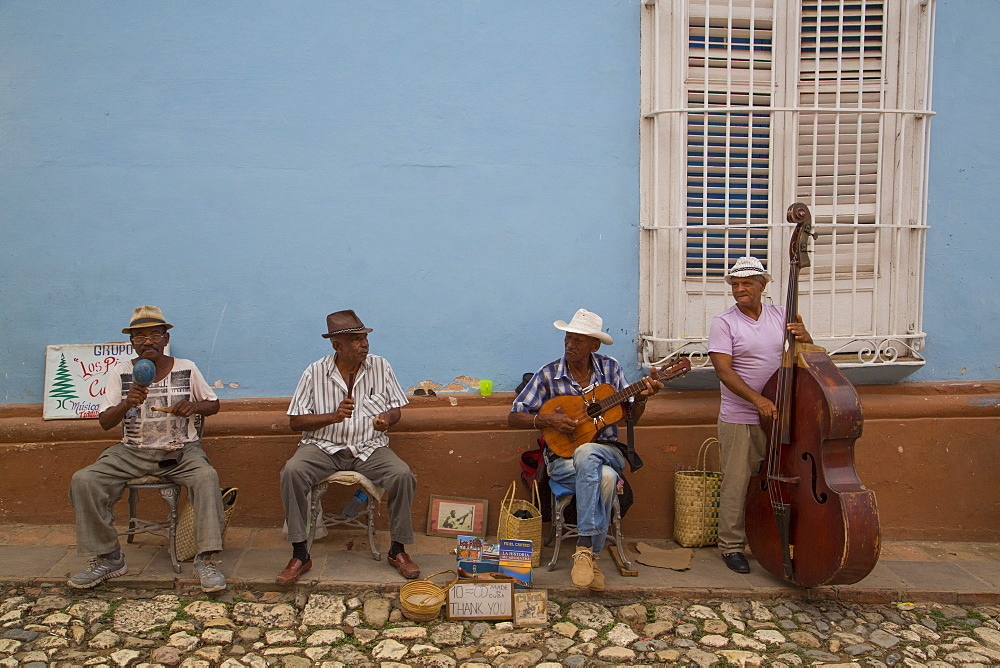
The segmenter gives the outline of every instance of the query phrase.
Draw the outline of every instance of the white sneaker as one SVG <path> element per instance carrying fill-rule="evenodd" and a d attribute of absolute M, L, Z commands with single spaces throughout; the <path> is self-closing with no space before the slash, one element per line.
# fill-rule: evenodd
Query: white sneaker
<path fill-rule="evenodd" d="M 127 573 L 127 567 L 122 553 L 117 560 L 106 557 L 94 557 L 89 560 L 88 567 L 72 576 L 68 581 L 69 586 L 79 589 L 89 589 L 110 578 L 118 577 Z"/>
<path fill-rule="evenodd" d="M 194 560 L 194 570 L 200 581 L 201 588 L 205 592 L 214 592 L 226 589 L 227 585 L 225 576 L 219 570 L 215 562 L 198 554 Z"/>

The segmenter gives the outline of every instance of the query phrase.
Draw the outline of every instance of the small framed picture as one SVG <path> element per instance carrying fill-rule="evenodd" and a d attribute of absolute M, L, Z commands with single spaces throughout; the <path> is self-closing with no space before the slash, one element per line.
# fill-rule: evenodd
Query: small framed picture
<path fill-rule="evenodd" d="M 431 495 L 426 534 L 430 535 L 451 536 L 468 535 L 485 537 L 487 528 L 488 501 L 484 499 L 472 499 Z"/>
<path fill-rule="evenodd" d="M 539 591 L 519 592 L 514 593 L 514 617 L 515 625 L 519 627 L 535 627 L 548 625 L 547 608 L 547 593 L 544 589 Z"/>

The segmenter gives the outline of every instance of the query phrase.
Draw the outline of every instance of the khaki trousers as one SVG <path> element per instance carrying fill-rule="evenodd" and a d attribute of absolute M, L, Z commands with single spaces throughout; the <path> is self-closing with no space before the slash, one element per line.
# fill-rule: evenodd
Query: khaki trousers
<path fill-rule="evenodd" d="M 222 531 L 224 516 L 218 474 L 209 462 L 200 442 L 187 443 L 181 451 L 147 450 L 128 447 L 119 442 L 105 450 L 94 464 L 78 471 L 73 475 L 69 490 L 69 500 L 76 517 L 77 552 L 85 557 L 106 554 L 119 550 L 118 536 L 114 524 L 113 505 L 120 499 L 128 480 L 147 475 L 163 476 L 178 484 L 186 487 L 194 510 L 196 548 L 199 553 L 220 551 L 222 547 Z M 178 451 L 183 453 L 178 464 L 166 468 L 159 466 L 160 460 L 176 459 Z"/>
<path fill-rule="evenodd" d="M 411 513 L 412 502 L 417 480 L 408 466 L 388 447 L 380 447 L 373 451 L 367 460 L 359 460 L 345 448 L 332 455 L 312 444 L 302 444 L 286 463 L 280 474 L 281 497 L 284 506 L 289 542 L 302 542 L 307 540 L 307 528 L 312 486 L 337 471 L 343 470 L 356 471 L 387 491 L 391 539 L 402 544 L 412 544 L 414 540 Z"/>
<path fill-rule="evenodd" d="M 744 551 L 746 544 L 745 521 L 745 506 L 747 486 L 751 475 L 757 472 L 766 454 L 767 439 L 764 431 L 759 425 L 737 424 L 729 423 L 718 420 L 717 426 L 721 452 L 722 471 L 724 476 L 721 488 L 718 533 L 718 547 L 723 553 Z"/>

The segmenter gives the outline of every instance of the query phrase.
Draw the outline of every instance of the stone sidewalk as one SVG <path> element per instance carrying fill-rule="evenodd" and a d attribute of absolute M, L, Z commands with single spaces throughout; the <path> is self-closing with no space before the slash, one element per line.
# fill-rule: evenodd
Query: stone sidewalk
<path fill-rule="evenodd" d="M 652 596 L 693 598 L 832 599 L 861 602 L 932 601 L 957 604 L 1000 603 L 1000 544 L 914 541 L 884 541 L 879 563 L 870 575 L 857 584 L 803 590 L 762 571 L 751 559 L 752 573 L 743 576 L 727 570 L 714 548 L 693 549 L 690 569 L 680 572 L 635 564 L 638 577 L 621 577 L 606 550 L 600 563 L 608 582 L 604 597 Z M 86 566 L 86 559 L 75 554 L 73 526 L 0 525 L 0 581 L 28 585 L 62 585 L 68 576 Z M 314 544 L 312 569 L 299 583 L 315 590 L 358 589 L 396 590 L 405 581 L 384 560 L 374 561 L 363 532 L 336 531 Z M 282 590 L 273 580 L 290 558 L 290 548 L 277 529 L 231 527 L 219 562 L 233 589 Z M 140 535 L 132 545 L 123 544 L 130 573 L 115 580 L 115 586 L 163 589 L 182 589 L 196 585 L 190 562 L 183 564 L 179 576 L 172 571 L 163 538 Z M 425 575 L 454 568 L 453 539 L 419 535 L 409 551 Z M 571 541 L 564 544 L 557 567 L 549 573 L 544 566 L 533 571 L 535 586 L 568 596 L 590 596 L 573 588 L 569 580 Z M 383 553 L 388 547 L 388 537 L 380 532 L 376 541 Z M 671 542 L 647 540 L 652 546 L 671 547 Z M 545 550 L 546 562 L 551 548 Z"/>

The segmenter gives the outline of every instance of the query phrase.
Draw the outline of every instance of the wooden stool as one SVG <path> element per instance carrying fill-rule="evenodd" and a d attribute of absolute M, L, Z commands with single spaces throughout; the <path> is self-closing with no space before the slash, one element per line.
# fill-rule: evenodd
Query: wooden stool
<path fill-rule="evenodd" d="M 337 471 L 312 486 L 307 545 L 310 550 L 318 527 L 328 528 L 340 526 L 367 529 L 369 544 L 372 555 L 375 560 L 381 560 L 381 556 L 375 545 L 375 511 L 384 492 L 383 488 L 373 483 L 365 476 L 354 471 Z M 339 512 L 323 512 L 321 501 L 331 482 L 346 485 L 360 485 L 368 496 L 358 515 L 352 518 L 346 518 Z M 366 521 L 361 520 L 362 516 L 366 517 Z"/>
<path fill-rule="evenodd" d="M 176 556 L 176 535 L 180 486 L 163 477 L 150 475 L 129 480 L 125 486 L 128 491 L 129 519 L 128 529 L 117 534 L 127 536 L 127 543 L 133 543 L 135 534 L 146 533 L 166 538 L 168 542 L 168 550 L 174 573 L 181 573 L 181 568 Z M 144 489 L 152 489 L 159 490 L 161 496 L 166 502 L 168 509 L 168 514 L 166 520 L 157 522 L 136 518 L 136 508 L 138 500 L 138 491 Z"/>

